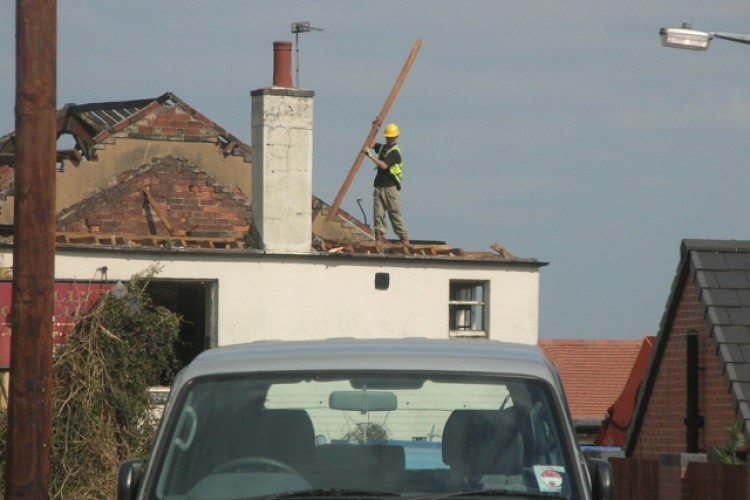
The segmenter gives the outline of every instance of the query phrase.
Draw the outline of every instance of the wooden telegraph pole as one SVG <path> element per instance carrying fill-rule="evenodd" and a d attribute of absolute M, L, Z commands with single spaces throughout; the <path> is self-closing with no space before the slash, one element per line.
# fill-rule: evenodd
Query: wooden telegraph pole
<path fill-rule="evenodd" d="M 54 280 L 55 207 L 56 115 L 56 0 L 16 0 L 16 38 L 15 165 L 14 178 L 15 182 L 11 351 L 6 470 L 6 499 L 40 499 L 48 497 L 52 403 L 52 328 Z"/>
<path fill-rule="evenodd" d="M 421 47 L 422 43 L 421 38 L 417 38 L 407 59 L 381 111 L 372 124 L 371 129 L 363 145 L 359 150 L 350 171 L 338 193 L 330 210 L 325 221 L 330 221 L 336 214 L 345 195 L 361 165 L 364 157 L 363 149 L 370 146 L 374 140 L 379 129 L 382 124 L 406 77 Z"/>

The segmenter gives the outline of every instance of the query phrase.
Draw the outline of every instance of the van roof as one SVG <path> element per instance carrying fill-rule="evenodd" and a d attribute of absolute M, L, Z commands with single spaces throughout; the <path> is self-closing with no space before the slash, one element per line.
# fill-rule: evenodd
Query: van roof
<path fill-rule="evenodd" d="M 428 339 L 424 338 L 376 339 L 335 338 L 323 340 L 297 341 L 260 341 L 210 349 L 199 355 L 180 375 L 175 383 L 199 376 L 229 373 L 266 372 L 353 369 L 370 370 L 471 372 L 476 373 L 520 375 L 541 378 L 554 383 L 553 369 L 538 346 L 497 341 L 486 339 Z"/>

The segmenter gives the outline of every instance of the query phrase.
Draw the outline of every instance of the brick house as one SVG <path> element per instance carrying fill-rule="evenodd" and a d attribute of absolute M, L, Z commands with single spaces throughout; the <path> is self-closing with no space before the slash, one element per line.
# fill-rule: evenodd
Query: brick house
<path fill-rule="evenodd" d="M 538 336 L 539 272 L 547 263 L 515 256 L 496 243 L 491 251 L 469 251 L 440 242 L 414 239 L 411 252 L 392 242 L 383 255 L 375 251 L 373 230 L 341 209 L 330 218 L 330 206 L 312 194 L 313 91 L 278 86 L 252 90 L 251 144 L 245 143 L 169 92 L 152 99 L 67 105 L 58 112 L 58 136 L 70 136 L 75 146 L 58 150 L 56 186 L 57 220 L 56 279 L 68 287 L 123 281 L 157 263 L 162 270 L 148 287 L 156 303 L 172 309 L 185 318 L 181 340 L 192 347 L 186 361 L 207 347 L 271 338 L 294 340 L 337 336 L 380 337 L 487 337 L 536 344 Z M 0 277 L 0 287 L 11 285 L 7 274 L 12 268 L 14 133 L 0 137 Z M 10 329 L 0 318 L 0 355 L 8 350 Z"/>
<path fill-rule="evenodd" d="M 750 436 L 750 241 L 722 240 L 683 240 L 681 247 L 681 257 L 643 384 L 639 392 L 635 413 L 626 441 L 626 456 L 643 459 L 656 459 L 665 454 L 711 453 L 712 448 L 726 444 L 730 423 L 740 422 L 746 438 Z"/>
<path fill-rule="evenodd" d="M 193 108 L 173 93 L 168 92 L 158 97 L 138 100 L 66 105 L 58 111 L 58 137 L 70 137 L 74 142 L 74 148 L 57 150 L 56 200 L 59 240 L 64 243 L 75 241 L 75 235 L 88 234 L 90 242 L 94 236 L 115 234 L 145 244 L 149 238 L 158 246 L 169 237 L 181 237 L 186 243 L 207 246 L 243 246 L 250 229 L 252 181 L 252 148 Z M 355 243 L 372 241 L 368 227 L 342 211 L 329 224 L 324 221 L 329 205 L 312 195 L 312 222 L 317 234 L 328 240 Z M 13 172 L 14 152 L 14 133 L 0 137 L 0 225 L 12 226 L 14 205 Z"/>

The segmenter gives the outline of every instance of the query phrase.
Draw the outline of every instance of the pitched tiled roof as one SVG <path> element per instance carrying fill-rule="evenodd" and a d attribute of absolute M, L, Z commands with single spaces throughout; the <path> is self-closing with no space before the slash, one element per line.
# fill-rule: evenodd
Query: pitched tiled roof
<path fill-rule="evenodd" d="M 604 420 L 610 406 L 615 402 L 625 386 L 642 343 L 642 338 L 632 340 L 540 340 L 539 344 L 548 358 L 557 366 L 566 394 L 572 416 L 575 420 L 592 419 Z"/>
<path fill-rule="evenodd" d="M 630 454 L 635 443 L 657 375 L 660 361 L 666 348 L 679 300 L 680 293 L 688 279 L 694 282 L 698 299 L 706 322 L 706 328 L 712 340 L 721 365 L 727 387 L 734 403 L 737 418 L 744 421 L 745 436 L 750 436 L 750 241 L 726 240 L 699 240 L 685 239 L 681 246 L 681 258 L 672 287 L 643 386 L 640 392 L 632 427 L 628 437 L 627 447 Z"/>

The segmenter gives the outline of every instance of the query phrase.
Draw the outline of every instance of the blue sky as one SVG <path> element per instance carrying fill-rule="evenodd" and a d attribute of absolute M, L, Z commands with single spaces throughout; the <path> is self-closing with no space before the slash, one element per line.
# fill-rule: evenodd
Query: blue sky
<path fill-rule="evenodd" d="M 332 203 L 418 36 L 424 44 L 386 120 L 398 123 L 405 160 L 404 213 L 412 239 L 443 240 L 453 246 L 483 251 L 496 241 L 515 254 L 550 263 L 541 270 L 540 338 L 637 338 L 657 332 L 678 263 L 680 242 L 683 238 L 750 239 L 748 149 L 750 145 L 750 46 L 715 39 L 707 52 L 690 52 L 660 47 L 658 29 L 691 21 L 695 29 L 750 34 L 750 7 L 745 0 L 634 0 L 629 2 L 496 0 L 424 0 L 361 2 L 342 1 L 159 1 L 98 2 L 67 0 L 58 2 L 58 107 L 69 104 L 154 97 L 170 91 L 241 139 L 250 142 L 250 91 L 271 85 L 273 41 L 294 41 L 290 23 L 305 20 L 325 31 L 299 34 L 299 87 L 315 90 L 313 193 Z M 15 2 L 0 3 L 0 135 L 13 130 L 15 95 Z M 370 222 L 372 172 L 364 166 L 349 189 L 341 208 L 361 217 L 356 200 L 361 197 Z"/>

